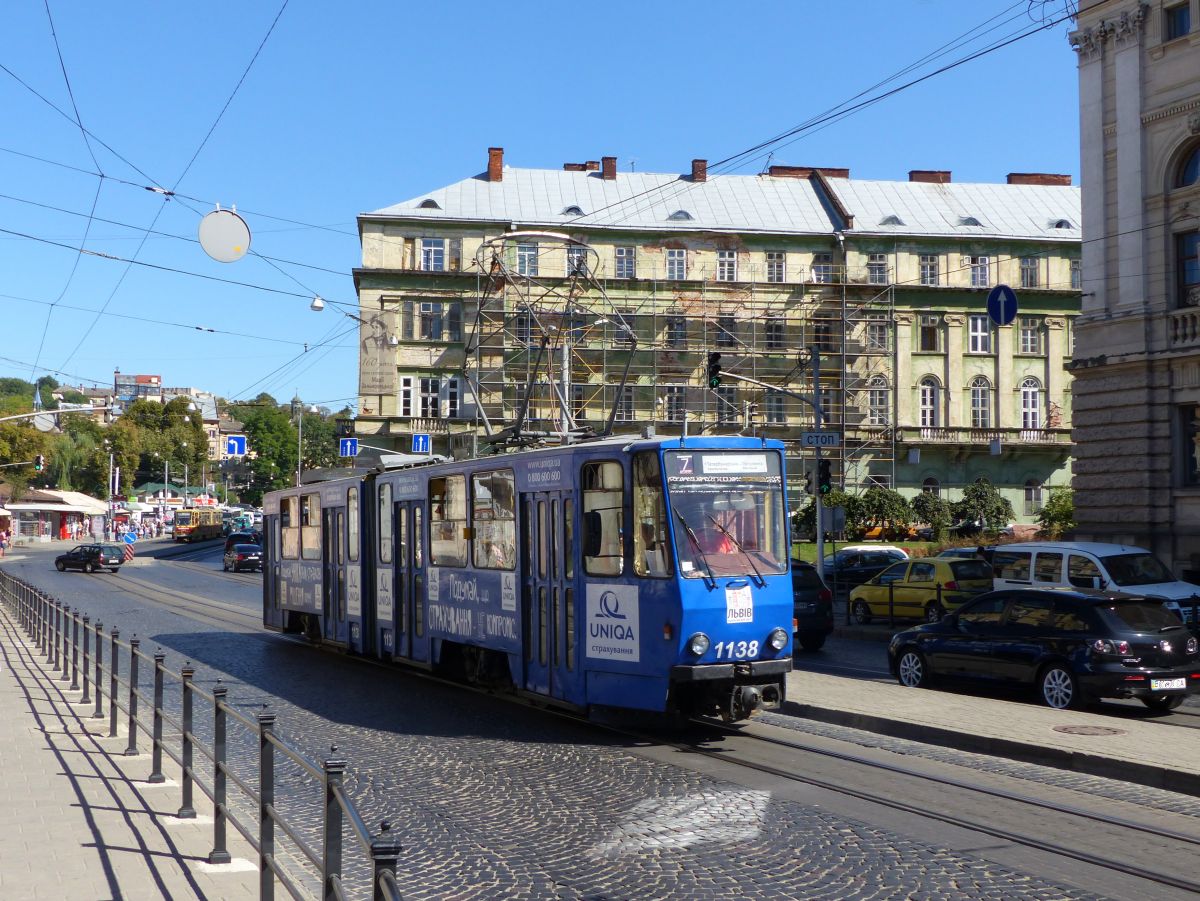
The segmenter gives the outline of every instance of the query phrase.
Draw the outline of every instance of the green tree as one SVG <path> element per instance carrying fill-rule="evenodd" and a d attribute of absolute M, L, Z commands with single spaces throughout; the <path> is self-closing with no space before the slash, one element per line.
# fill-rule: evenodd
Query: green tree
<path fill-rule="evenodd" d="M 874 486 L 865 491 L 859 498 L 858 511 L 859 525 L 864 532 L 873 528 L 880 528 L 883 532 L 884 537 L 890 538 L 906 532 L 904 528 L 912 521 L 913 513 L 912 507 L 906 498 L 895 490 Z"/>
<path fill-rule="evenodd" d="M 951 506 L 947 500 L 932 492 L 923 491 L 910 502 L 917 521 L 928 524 L 933 530 L 935 540 L 943 542 L 946 538 L 948 529 L 952 521 Z"/>
<path fill-rule="evenodd" d="M 1046 536 L 1053 539 L 1057 539 L 1074 528 L 1073 491 L 1069 488 L 1052 488 L 1047 502 L 1038 513 L 1037 518 Z"/>
<path fill-rule="evenodd" d="M 955 519 L 961 522 L 982 522 L 986 530 L 994 532 L 1002 528 L 1014 519 L 1014 512 L 1010 502 L 985 478 L 981 478 L 963 488 L 963 499 L 952 504 L 952 512 Z"/>

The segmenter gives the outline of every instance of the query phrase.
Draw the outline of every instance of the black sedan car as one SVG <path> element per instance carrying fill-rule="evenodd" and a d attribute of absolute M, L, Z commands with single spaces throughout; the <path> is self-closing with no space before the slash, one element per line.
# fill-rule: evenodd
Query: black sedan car
<path fill-rule="evenodd" d="M 843 596 L 851 589 L 867 582 L 894 564 L 908 559 L 907 553 L 898 548 L 888 546 L 872 547 L 861 546 L 842 549 L 831 555 L 826 556 L 824 562 L 824 575 L 826 580 L 838 593 L 839 598 Z"/>
<path fill-rule="evenodd" d="M 1041 701 L 1053 708 L 1077 707 L 1102 697 L 1135 697 L 1152 710 L 1172 710 L 1190 693 L 1200 689 L 1200 653 L 1196 637 L 1157 599 L 1090 589 L 997 590 L 983 595 L 940 621 L 898 633 L 891 640 L 888 651 L 891 670 L 901 684 L 912 687 L 926 686 L 934 676 L 947 676 L 991 682 L 1035 685 Z"/>
<path fill-rule="evenodd" d="M 223 571 L 262 570 L 262 550 L 259 544 L 239 543 L 228 547 L 224 554 L 223 561 Z"/>
<path fill-rule="evenodd" d="M 821 579 L 813 565 L 794 560 L 791 567 L 794 602 L 793 630 L 795 642 L 806 651 L 817 651 L 822 647 L 827 637 L 833 630 L 832 594 Z"/>
<path fill-rule="evenodd" d="M 124 550 L 116 545 L 88 544 L 78 546 L 67 552 L 56 557 L 55 568 L 60 572 L 70 569 L 76 569 L 88 573 L 107 568 L 116 573 L 124 560 Z"/>

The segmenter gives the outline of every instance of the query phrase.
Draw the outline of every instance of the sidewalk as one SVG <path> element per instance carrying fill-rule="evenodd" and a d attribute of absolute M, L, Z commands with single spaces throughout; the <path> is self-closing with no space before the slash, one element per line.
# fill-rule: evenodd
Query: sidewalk
<path fill-rule="evenodd" d="M 81 694 L 49 668 L 6 610 L 0 610 L 0 839 L 0 897 L 32 899 L 230 899 L 258 897 L 257 855 L 232 826 L 228 831 L 232 863 L 213 867 L 205 862 L 212 845 L 212 807 L 206 795 L 195 791 L 196 819 L 176 818 L 180 802 L 179 769 L 169 757 L 164 757 L 165 784 L 148 783 L 151 766 L 148 738 L 140 735 L 138 756 L 123 756 L 128 741 L 122 714 L 120 736 L 108 738 L 108 718 L 93 719 L 94 703 L 81 705 Z"/>

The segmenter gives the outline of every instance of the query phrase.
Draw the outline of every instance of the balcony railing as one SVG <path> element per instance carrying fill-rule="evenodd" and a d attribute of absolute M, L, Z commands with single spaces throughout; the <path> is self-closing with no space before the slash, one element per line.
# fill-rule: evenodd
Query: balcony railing
<path fill-rule="evenodd" d="M 1071 443 L 1071 430 L 1067 428 L 1047 428 L 1029 429 L 1003 428 L 981 429 L 962 427 L 907 427 L 897 431 L 897 441 L 913 444 L 925 443 L 971 445 L 987 445 L 996 440 L 1009 444 L 1066 445 Z"/>
<path fill-rule="evenodd" d="M 1169 319 L 1169 340 L 1171 348 L 1189 348 L 1200 347 L 1200 308 L 1187 308 L 1171 312 Z"/>

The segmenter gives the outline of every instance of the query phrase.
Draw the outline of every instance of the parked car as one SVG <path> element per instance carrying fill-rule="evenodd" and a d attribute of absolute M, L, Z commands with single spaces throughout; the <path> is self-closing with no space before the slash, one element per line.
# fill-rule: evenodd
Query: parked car
<path fill-rule="evenodd" d="M 996 545 L 986 545 L 988 546 L 966 547 L 956 547 L 946 548 L 939 552 L 938 557 L 949 557 L 965 559 L 983 559 L 990 562 L 994 553 Z M 981 548 L 983 553 L 980 553 Z"/>
<path fill-rule="evenodd" d="M 67 552 L 56 557 L 55 568 L 61 572 L 71 568 L 90 573 L 105 567 L 116 573 L 124 561 L 124 549 L 116 545 L 89 544 L 78 546 Z"/>
<path fill-rule="evenodd" d="M 832 606 L 833 596 L 813 565 L 794 560 L 791 567 L 794 603 L 793 629 L 795 642 L 805 650 L 815 652 L 821 648 L 834 627 Z"/>
<path fill-rule="evenodd" d="M 1163 711 L 1177 708 L 1188 694 L 1200 689 L 1200 653 L 1197 638 L 1155 598 L 1089 589 L 1028 589 L 995 591 L 980 596 L 939 622 L 901 632 L 892 637 L 888 652 L 891 671 L 901 684 L 912 687 L 928 686 L 932 678 L 942 676 L 1035 686 L 1042 702 L 1054 708 L 1076 707 L 1100 697 L 1137 697 L 1150 709 Z"/>
<path fill-rule="evenodd" d="M 230 533 L 226 538 L 224 547 L 224 551 L 227 555 L 231 548 L 239 544 L 253 544 L 261 547 L 261 538 L 260 534 L 252 531 L 240 531 Z"/>
<path fill-rule="evenodd" d="M 262 570 L 262 550 L 260 545 L 248 543 L 238 543 L 226 549 L 223 559 L 223 570 L 238 572 L 245 570 Z"/>
<path fill-rule="evenodd" d="M 824 558 L 824 575 L 826 582 L 841 594 L 854 587 L 864 583 L 897 562 L 908 559 L 908 554 L 903 549 L 885 545 L 862 545 L 845 547 Z"/>
<path fill-rule="evenodd" d="M 992 589 L 992 569 L 985 560 L 933 557 L 895 564 L 850 593 L 850 608 L 852 619 L 861 624 L 868 624 L 876 617 L 888 616 L 890 607 L 893 616 L 907 618 L 922 618 L 929 622 L 937 622 L 946 614 L 975 597 Z"/>

